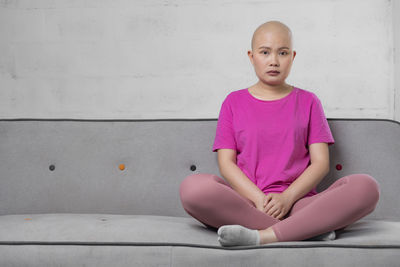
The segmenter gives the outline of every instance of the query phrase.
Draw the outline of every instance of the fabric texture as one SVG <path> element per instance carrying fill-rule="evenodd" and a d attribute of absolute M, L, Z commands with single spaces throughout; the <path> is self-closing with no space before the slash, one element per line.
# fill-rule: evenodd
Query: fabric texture
<path fill-rule="evenodd" d="M 296 241 L 306 240 L 334 230 L 340 230 L 373 212 L 377 206 L 381 193 L 380 185 L 374 177 L 362 173 L 347 175 L 337 180 L 322 192 L 310 197 L 304 197 L 296 201 L 286 215 L 280 220 L 257 209 L 254 203 L 238 193 L 222 178 L 213 174 L 201 173 L 188 176 L 180 185 L 180 197 L 185 211 L 190 215 L 207 226 L 218 228 L 225 225 L 240 225 L 250 229 L 262 230 L 271 227 L 279 242 Z"/>
<path fill-rule="evenodd" d="M 265 193 L 274 192 L 282 193 L 295 180 L 299 177 L 310 164 L 309 146 L 314 143 L 324 142 L 330 145 L 335 143 L 320 100 L 314 93 L 294 86 L 292 91 L 283 98 L 275 100 L 262 100 L 251 95 L 247 88 L 231 92 L 227 95 L 222 104 L 219 115 L 212 152 L 225 148 L 236 150 L 237 154 L 237 165 L 253 183 Z M 317 194 L 316 188 L 314 188 L 304 196 L 311 196 Z"/>

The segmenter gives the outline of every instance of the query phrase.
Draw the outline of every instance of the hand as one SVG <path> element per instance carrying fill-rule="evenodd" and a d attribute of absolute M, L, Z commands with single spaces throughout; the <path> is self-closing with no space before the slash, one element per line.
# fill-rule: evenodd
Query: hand
<path fill-rule="evenodd" d="M 260 197 L 259 197 L 257 202 L 255 204 L 256 208 L 261 211 L 264 212 L 265 212 L 265 208 L 264 203 L 268 202 L 267 201 L 266 195 L 263 192 Z"/>
<path fill-rule="evenodd" d="M 293 204 L 293 201 L 283 193 L 269 193 L 264 197 L 263 202 L 263 212 L 264 212 L 271 216 L 280 220 L 289 212 Z"/>

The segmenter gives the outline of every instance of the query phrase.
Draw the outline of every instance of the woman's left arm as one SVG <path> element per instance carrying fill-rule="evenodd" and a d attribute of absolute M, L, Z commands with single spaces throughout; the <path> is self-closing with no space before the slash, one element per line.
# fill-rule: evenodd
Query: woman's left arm
<path fill-rule="evenodd" d="M 282 193 L 293 203 L 304 196 L 320 183 L 323 178 L 329 173 L 329 149 L 327 143 L 314 143 L 309 146 L 309 150 L 311 163 L 299 177 Z"/>

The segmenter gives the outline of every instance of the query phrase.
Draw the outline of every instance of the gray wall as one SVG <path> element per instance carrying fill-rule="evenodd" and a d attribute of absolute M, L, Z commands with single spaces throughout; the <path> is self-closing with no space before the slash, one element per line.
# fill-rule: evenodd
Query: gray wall
<path fill-rule="evenodd" d="M 279 19 L 292 28 L 294 35 L 294 47 L 298 54 L 287 82 L 317 94 L 321 99 L 328 118 L 382 118 L 400 120 L 400 96 L 399 63 L 399 14 L 399 3 L 386 0 L 357 0 L 259 1 L 143 0 L 132 1 L 124 0 L 111 1 L 88 0 L 84 1 L 50 0 L 31 1 L 25 0 L 0 0 L 0 118 L 103 118 L 107 119 L 186 118 L 217 118 L 222 100 L 231 91 L 245 88 L 258 81 L 247 55 L 252 34 L 256 27 L 267 20 Z"/>
<path fill-rule="evenodd" d="M 394 116 L 397 121 L 400 121 L 400 0 L 394 0 L 393 5 L 393 15 L 392 13 L 393 21 L 394 43 L 394 53 L 395 65 L 394 71 L 395 105 L 395 112 Z"/>

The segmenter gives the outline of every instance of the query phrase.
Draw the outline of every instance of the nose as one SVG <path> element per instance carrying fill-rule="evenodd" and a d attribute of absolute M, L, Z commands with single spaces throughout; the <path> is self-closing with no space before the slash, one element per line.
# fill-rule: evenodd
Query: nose
<path fill-rule="evenodd" d="M 268 65 L 273 66 L 279 66 L 279 63 L 278 58 L 276 54 L 272 53 L 270 59 L 270 64 Z"/>

